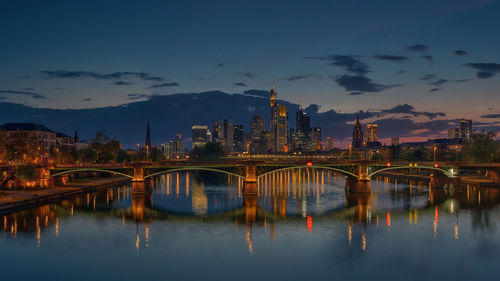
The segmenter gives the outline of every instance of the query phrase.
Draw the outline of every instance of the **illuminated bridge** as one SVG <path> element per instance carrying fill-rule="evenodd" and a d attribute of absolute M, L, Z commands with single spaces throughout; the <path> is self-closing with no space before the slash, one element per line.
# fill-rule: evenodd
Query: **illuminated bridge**
<path fill-rule="evenodd" d="M 348 161 L 337 163 L 329 163 L 325 161 L 313 161 L 309 160 L 295 161 L 291 160 L 271 161 L 247 160 L 242 160 L 231 163 L 195 163 L 173 164 L 147 163 L 134 163 L 123 165 L 94 165 L 57 167 L 49 169 L 51 178 L 59 177 L 84 172 L 100 172 L 127 177 L 138 187 L 134 189 L 137 192 L 142 192 L 141 183 L 158 176 L 168 173 L 187 171 L 209 171 L 221 173 L 237 177 L 243 180 L 245 184 L 245 192 L 251 192 L 254 188 L 255 184 L 260 178 L 272 173 L 287 170 L 309 168 L 321 169 L 334 171 L 345 176 L 352 183 L 348 191 L 357 192 L 370 192 L 370 179 L 379 173 L 395 170 L 408 170 L 411 172 L 419 172 L 423 170 L 428 170 L 433 175 L 450 179 L 459 179 L 457 167 L 434 164 L 420 164 L 416 163 L 402 164 L 376 163 L 369 161 Z"/>

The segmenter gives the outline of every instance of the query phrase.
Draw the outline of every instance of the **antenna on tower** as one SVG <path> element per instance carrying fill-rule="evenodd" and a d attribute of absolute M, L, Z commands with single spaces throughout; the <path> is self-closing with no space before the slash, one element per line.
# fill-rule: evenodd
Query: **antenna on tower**
<path fill-rule="evenodd" d="M 273 80 L 272 90 L 273 89 L 274 91 L 275 87 L 275 80 Z"/>

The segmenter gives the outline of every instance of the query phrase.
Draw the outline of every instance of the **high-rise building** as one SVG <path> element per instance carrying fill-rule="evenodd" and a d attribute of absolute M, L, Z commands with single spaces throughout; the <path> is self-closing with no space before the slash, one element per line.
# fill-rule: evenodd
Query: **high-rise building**
<path fill-rule="evenodd" d="M 270 107 L 271 113 L 270 124 L 271 136 L 273 147 L 273 153 L 288 152 L 288 115 L 287 111 L 286 106 L 282 105 L 280 106 L 277 102 L 275 96 L 274 86 L 270 93 Z"/>
<path fill-rule="evenodd" d="M 325 143 L 323 147 L 323 150 L 326 151 L 330 151 L 334 149 L 334 140 L 330 137 L 326 137 L 325 139 Z"/>
<path fill-rule="evenodd" d="M 192 148 L 202 146 L 208 142 L 210 142 L 211 134 L 208 128 L 208 126 L 204 125 L 196 125 L 192 126 Z"/>
<path fill-rule="evenodd" d="M 459 128 L 449 128 L 448 131 L 448 139 L 454 139 L 459 138 Z"/>
<path fill-rule="evenodd" d="M 366 140 L 368 143 L 373 142 L 377 142 L 378 140 L 378 125 L 376 124 L 367 124 L 365 125 L 366 133 Z"/>
<path fill-rule="evenodd" d="M 315 151 L 322 150 L 321 137 L 321 128 L 319 127 L 315 127 L 312 132 L 311 137 L 311 151 Z"/>
<path fill-rule="evenodd" d="M 213 127 L 212 136 L 212 140 L 216 142 L 223 142 L 223 135 L 222 130 L 223 132 L 223 126 L 217 122 L 214 122 Z"/>
<path fill-rule="evenodd" d="M 363 144 L 363 133 L 361 124 L 360 123 L 359 116 L 358 114 L 354 127 L 353 131 L 352 148 L 361 148 Z"/>
<path fill-rule="evenodd" d="M 400 140 L 398 136 L 392 136 L 391 139 L 391 145 L 394 146 L 398 146 L 400 144 Z"/>
<path fill-rule="evenodd" d="M 250 132 L 253 140 L 255 140 L 259 139 L 261 135 L 265 130 L 265 126 L 264 119 L 260 116 L 256 116 L 258 115 L 254 116 L 253 116 L 250 122 Z"/>
<path fill-rule="evenodd" d="M 151 144 L 150 131 L 150 127 L 149 122 L 148 120 L 147 126 L 146 139 L 145 143 L 145 147 L 150 148 L 151 148 Z"/>
<path fill-rule="evenodd" d="M 234 126 L 226 119 L 224 119 L 222 125 L 222 129 L 223 142 L 226 152 L 233 152 L 234 150 Z"/>
<path fill-rule="evenodd" d="M 311 135 L 310 118 L 300 107 L 296 114 L 296 127 L 295 131 L 291 135 L 293 145 L 292 149 L 295 151 L 307 151 L 311 150 Z"/>
<path fill-rule="evenodd" d="M 459 138 L 460 138 L 464 141 L 469 140 L 472 134 L 472 120 L 462 119 L 460 119 L 458 123 L 459 127 Z"/>
<path fill-rule="evenodd" d="M 164 156 L 169 157 L 171 157 L 180 156 L 184 154 L 184 150 L 182 138 L 180 134 L 177 134 L 175 138 L 171 140 L 167 143 L 163 143 L 161 146 L 163 151 Z"/>
<path fill-rule="evenodd" d="M 242 152 L 245 150 L 244 143 L 244 126 L 242 125 L 234 125 L 234 131 L 233 135 L 234 139 L 233 144 L 234 142 L 234 151 L 238 152 Z"/>

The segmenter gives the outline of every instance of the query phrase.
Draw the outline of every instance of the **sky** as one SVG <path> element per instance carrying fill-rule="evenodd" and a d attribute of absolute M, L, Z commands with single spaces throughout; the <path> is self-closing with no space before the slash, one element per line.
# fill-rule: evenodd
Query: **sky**
<path fill-rule="evenodd" d="M 280 99 L 304 105 L 319 104 L 321 111 L 333 110 L 344 113 L 386 110 L 406 103 L 419 112 L 438 112 L 446 114 L 434 119 L 471 118 L 480 126 L 499 125 L 500 103 L 500 1 L 486 0 L 354 1 L 125 1 L 39 1 L 5 0 L 0 2 L 0 102 L 11 102 L 46 108 L 91 108 L 122 104 L 148 99 L 152 96 L 219 90 L 230 93 L 238 93 L 251 89 L 270 89 L 274 81 Z M 430 118 L 425 114 L 411 117 L 416 122 L 426 122 Z"/>

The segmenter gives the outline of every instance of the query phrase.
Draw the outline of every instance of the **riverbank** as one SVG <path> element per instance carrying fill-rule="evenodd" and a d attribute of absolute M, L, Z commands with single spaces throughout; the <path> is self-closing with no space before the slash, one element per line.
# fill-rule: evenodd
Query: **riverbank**
<path fill-rule="evenodd" d="M 99 189 L 120 186 L 130 182 L 130 178 L 121 177 L 116 178 L 79 180 L 72 182 L 65 186 L 56 186 L 42 189 L 22 190 L 0 190 L 0 214 L 13 212 L 59 201 L 64 199 L 68 199 L 85 193 L 97 191 Z"/>

